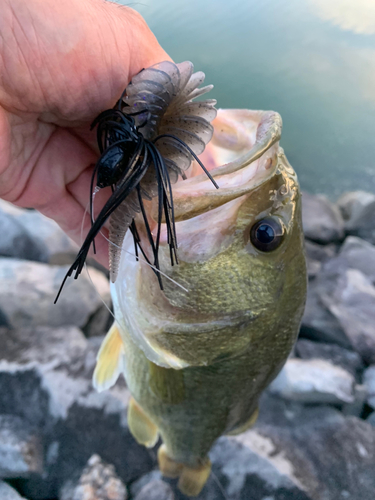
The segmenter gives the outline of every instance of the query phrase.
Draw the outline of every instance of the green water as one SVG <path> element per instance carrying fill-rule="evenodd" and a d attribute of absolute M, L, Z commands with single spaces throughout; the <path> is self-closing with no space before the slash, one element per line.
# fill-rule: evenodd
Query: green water
<path fill-rule="evenodd" d="M 142 0 L 142 3 L 129 4 L 143 15 L 162 45 L 176 62 L 191 60 L 197 69 L 206 72 L 206 81 L 216 86 L 209 97 L 216 97 L 219 107 L 270 109 L 280 112 L 284 123 L 282 144 L 290 161 L 298 173 L 303 188 L 314 192 L 326 192 L 332 199 L 345 190 L 364 189 L 375 193 L 375 0 L 190 0 L 186 1 Z"/>

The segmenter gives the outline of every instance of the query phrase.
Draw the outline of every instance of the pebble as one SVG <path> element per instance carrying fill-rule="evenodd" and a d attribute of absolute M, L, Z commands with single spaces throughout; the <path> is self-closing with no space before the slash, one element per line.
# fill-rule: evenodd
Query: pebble
<path fill-rule="evenodd" d="M 103 462 L 99 455 L 93 454 L 89 460 L 79 479 L 77 484 L 73 486 L 69 484 L 62 488 L 59 500 L 126 500 L 128 496 L 126 487 L 117 475 L 113 466 Z"/>

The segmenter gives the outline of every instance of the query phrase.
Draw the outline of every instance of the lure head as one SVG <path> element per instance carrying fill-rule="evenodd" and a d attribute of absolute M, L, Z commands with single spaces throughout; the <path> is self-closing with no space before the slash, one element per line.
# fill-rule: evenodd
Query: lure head
<path fill-rule="evenodd" d="M 114 288 L 115 313 L 122 317 L 132 338 L 151 361 L 162 366 L 177 368 L 206 365 L 229 356 L 234 356 L 256 346 L 256 356 L 269 348 L 276 336 L 281 335 L 286 352 L 290 349 L 296 337 L 304 306 L 306 289 L 306 271 L 303 244 L 300 193 L 297 178 L 278 143 L 281 131 L 281 118 L 275 113 L 255 112 L 243 110 L 220 110 L 214 125 L 214 138 L 202 159 L 221 188 L 217 191 L 193 164 L 188 173 L 189 179 L 177 181 L 173 189 L 179 264 L 171 267 L 166 231 L 161 234 L 159 257 L 161 270 L 178 284 L 162 277 L 164 291 L 160 290 L 156 277 L 150 268 L 123 251 L 119 276 Z M 124 250 L 130 244 L 126 238 Z"/>

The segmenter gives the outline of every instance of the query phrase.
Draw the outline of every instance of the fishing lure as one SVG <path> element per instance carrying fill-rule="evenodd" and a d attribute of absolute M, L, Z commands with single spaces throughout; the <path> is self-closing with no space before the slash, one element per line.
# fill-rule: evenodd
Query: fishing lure
<path fill-rule="evenodd" d="M 172 185 L 180 177 L 185 178 L 185 173 L 194 158 L 214 185 L 219 187 L 198 157 L 212 137 L 213 129 L 209 122 L 216 117 L 215 100 L 211 99 L 196 102 L 192 100 L 212 90 L 212 84 L 198 89 L 204 80 L 204 72 L 193 73 L 193 65 L 189 62 L 177 64 L 166 61 L 143 70 L 134 77 L 113 109 L 102 112 L 93 122 L 91 128 L 97 127 L 97 141 L 101 155 L 94 168 L 90 188 L 90 210 L 92 225 L 74 262 L 69 269 L 62 283 L 56 298 L 56 302 L 68 277 L 75 273 L 76 280 L 82 270 L 91 246 L 95 246 L 95 239 L 106 222 L 110 219 L 110 275 L 112 283 L 116 280 L 120 253 L 123 240 L 128 227 L 133 235 L 136 257 L 139 249 L 144 258 L 155 270 L 161 290 L 163 288 L 158 257 L 160 240 L 161 223 L 166 223 L 171 264 L 178 263 Z M 93 202 L 94 184 L 96 189 L 111 187 L 113 192 L 95 220 L 93 216 Z M 151 201 L 155 196 L 158 200 L 156 237 L 154 237 L 150 222 L 145 209 L 144 200 Z M 148 244 L 152 254 L 152 262 L 142 245 L 135 221 L 138 212 L 142 215 Z"/>

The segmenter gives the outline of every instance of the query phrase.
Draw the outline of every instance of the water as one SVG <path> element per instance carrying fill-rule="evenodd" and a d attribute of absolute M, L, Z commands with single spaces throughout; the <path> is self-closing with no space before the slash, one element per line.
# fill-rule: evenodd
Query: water
<path fill-rule="evenodd" d="M 344 191 L 359 189 L 375 192 L 375 0 L 225 0 L 144 0 L 130 5 L 142 14 L 162 45 L 175 61 L 192 60 L 197 70 L 206 72 L 206 81 L 216 86 L 209 97 L 216 97 L 219 107 L 270 109 L 280 112 L 284 123 L 282 144 L 290 161 L 298 173 L 303 188 L 312 192 L 323 192 L 334 198 Z"/>

